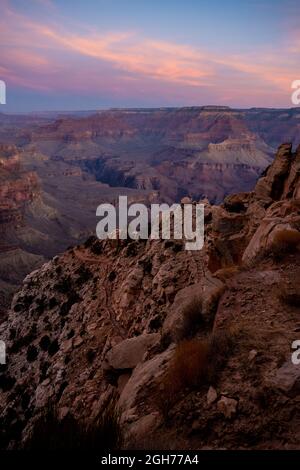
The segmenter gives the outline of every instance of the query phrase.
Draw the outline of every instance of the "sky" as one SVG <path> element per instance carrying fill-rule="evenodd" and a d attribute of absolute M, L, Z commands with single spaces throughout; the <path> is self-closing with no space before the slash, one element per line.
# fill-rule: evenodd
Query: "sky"
<path fill-rule="evenodd" d="M 6 82 L 6 105 L 0 105 L 0 112 L 21 112 L 55 110 L 86 110 L 113 107 L 146 107 L 224 105 L 241 108 L 256 107 L 291 107 L 291 83 L 300 78 L 300 0 L 5 0 L 0 0 L 0 79 Z"/>

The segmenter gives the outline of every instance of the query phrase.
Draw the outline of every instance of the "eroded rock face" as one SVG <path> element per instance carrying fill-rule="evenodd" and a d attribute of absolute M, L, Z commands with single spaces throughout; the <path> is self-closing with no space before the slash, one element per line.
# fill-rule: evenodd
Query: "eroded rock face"
<path fill-rule="evenodd" d="M 282 144 L 279 148 L 273 163 L 266 172 L 266 175 L 261 178 L 258 182 L 255 188 L 254 192 L 257 198 L 262 200 L 266 202 L 266 203 L 278 200 L 281 198 L 284 188 L 284 184 L 286 180 L 289 175 L 292 162 L 293 158 L 292 151 L 292 144 Z"/>
<path fill-rule="evenodd" d="M 30 206 L 38 197 L 40 191 L 39 182 L 36 173 L 26 171 L 22 168 L 20 151 L 13 145 L 0 144 L 0 149 L 0 321 L 2 321 L 2 312 L 11 300 L 11 294 L 26 274 L 40 264 L 41 264 L 42 258 L 26 252 L 25 248 L 19 245 L 18 234 L 27 225 L 24 218 L 26 207 Z"/>

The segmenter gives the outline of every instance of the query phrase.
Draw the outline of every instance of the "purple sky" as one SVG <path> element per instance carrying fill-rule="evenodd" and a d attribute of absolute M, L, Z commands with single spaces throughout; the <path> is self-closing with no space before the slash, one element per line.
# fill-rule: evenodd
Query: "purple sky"
<path fill-rule="evenodd" d="M 299 0 L 148 0 L 0 0 L 0 78 L 7 83 L 7 104 L 0 107 L 0 112 L 47 110 L 97 109 L 102 107 L 173 106 L 216 104 L 238 107 L 265 106 L 270 107 L 291 107 L 291 82 L 300 78 L 300 33 L 299 29 L 300 5 Z"/>

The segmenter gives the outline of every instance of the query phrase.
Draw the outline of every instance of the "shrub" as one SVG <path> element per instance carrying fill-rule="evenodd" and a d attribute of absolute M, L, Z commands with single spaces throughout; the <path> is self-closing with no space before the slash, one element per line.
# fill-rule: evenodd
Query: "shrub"
<path fill-rule="evenodd" d="M 190 339 L 192 340 L 184 340 L 177 345 L 173 359 L 170 366 L 169 373 L 171 375 L 173 383 L 176 387 L 183 388 L 194 388 L 198 386 L 206 373 L 209 350 L 209 344 L 207 340 Z"/>
<path fill-rule="evenodd" d="M 77 269 L 76 273 L 78 276 L 76 283 L 79 285 L 81 285 L 88 282 L 88 281 L 92 279 L 93 275 L 89 268 L 84 267 L 86 266 L 81 266 Z"/>
<path fill-rule="evenodd" d="M 94 424 L 85 429 L 83 442 L 85 443 L 84 447 L 96 450 L 102 449 L 103 450 L 119 449 L 123 442 L 123 436 L 120 421 L 120 413 L 116 403 L 116 399 L 114 396 L 107 405 L 104 411 L 100 415 Z"/>
<path fill-rule="evenodd" d="M 108 278 L 108 279 L 111 283 L 112 282 L 116 279 L 117 275 L 115 271 L 113 270 L 109 273 Z"/>
<path fill-rule="evenodd" d="M 211 336 L 205 339 L 186 339 L 180 342 L 177 346 L 168 368 L 161 381 L 161 388 L 157 396 L 157 404 L 164 417 L 167 418 L 170 410 L 178 400 L 178 396 L 184 389 L 196 389 L 207 382 L 212 383 L 216 381 L 230 354 L 233 349 L 235 334 L 221 330 L 212 334 Z"/>
<path fill-rule="evenodd" d="M 58 352 L 59 348 L 58 340 L 56 339 L 49 345 L 48 350 L 48 352 L 49 356 L 53 356 Z"/>
<path fill-rule="evenodd" d="M 81 300 L 80 296 L 75 292 L 71 292 L 67 300 L 61 306 L 59 313 L 62 316 L 67 316 L 72 306 L 76 303 L 80 302 Z"/>
<path fill-rule="evenodd" d="M 103 246 L 101 241 L 100 240 L 96 240 L 91 246 L 90 249 L 92 253 L 96 255 L 100 255 L 101 254 L 103 250 Z"/>
<path fill-rule="evenodd" d="M 19 352 L 22 348 L 27 346 L 31 343 L 36 339 L 37 333 L 36 324 L 34 323 L 27 334 L 24 335 L 16 338 L 15 339 L 12 346 L 10 350 L 10 352 L 14 353 Z"/>
<path fill-rule="evenodd" d="M 36 421 L 29 438 L 24 445 L 25 449 L 42 451 L 41 450 L 53 451 L 62 450 L 87 450 L 91 451 L 112 450 L 120 448 L 122 441 L 122 433 L 120 423 L 120 415 L 116 405 L 116 401 L 112 399 L 100 417 L 92 424 L 87 426 L 77 420 L 69 414 L 64 419 L 59 420 L 56 410 L 52 407 L 47 407 Z"/>
<path fill-rule="evenodd" d="M 271 249 L 271 253 L 276 257 L 280 257 L 286 254 L 295 252 L 300 244 L 300 232 L 295 229 L 283 229 L 276 231 L 274 236 Z"/>
<path fill-rule="evenodd" d="M 293 273 L 293 277 L 291 276 L 288 282 L 283 281 L 278 287 L 278 296 L 281 301 L 285 304 L 298 307 L 300 306 L 300 300 L 299 281 L 300 281 L 299 277 L 299 273 Z"/>
<path fill-rule="evenodd" d="M 41 339 L 39 343 L 40 347 L 43 351 L 48 351 L 49 347 L 51 343 L 50 339 L 48 335 L 44 335 Z"/>
<path fill-rule="evenodd" d="M 220 372 L 225 365 L 235 345 L 235 340 L 240 332 L 236 332 L 229 328 L 229 331 L 221 330 L 217 331 L 212 334 L 210 338 L 210 343 L 207 368 L 206 373 L 207 380 L 211 383 L 216 381 L 218 377 Z"/>
<path fill-rule="evenodd" d="M 35 423 L 30 437 L 25 444 L 24 448 L 31 450 L 38 450 L 40 451 L 47 450 L 51 451 L 56 450 L 70 450 L 78 448 L 79 428 L 77 423 L 72 416 L 68 416 L 60 422 L 56 412 L 53 408 L 49 407 L 48 409 L 44 410 L 40 417 L 39 417 Z"/>
<path fill-rule="evenodd" d="M 175 350 L 174 355 L 170 362 L 168 369 L 162 379 L 161 386 L 157 399 L 158 399 L 158 406 L 164 417 L 167 418 L 169 412 L 178 399 L 178 395 L 184 388 L 195 388 L 200 385 L 201 381 L 205 379 L 208 364 L 209 350 L 209 342 L 206 340 L 191 339 L 189 340 L 185 339 L 178 344 Z"/>
<path fill-rule="evenodd" d="M 90 364 L 92 364 L 96 356 L 96 352 L 95 350 L 90 348 L 90 350 L 89 348 L 86 354 L 87 360 Z"/>
<path fill-rule="evenodd" d="M 6 372 L 1 372 L 0 375 L 0 390 L 2 390 L 4 392 L 11 390 L 14 386 L 16 382 L 16 379 L 8 374 L 4 373 Z"/>
<path fill-rule="evenodd" d="M 200 327 L 204 322 L 202 315 L 202 300 L 198 297 L 194 297 L 190 302 L 183 307 L 182 312 L 182 326 L 177 334 L 177 340 L 181 340 L 187 338 L 191 338 L 196 334 Z"/>
<path fill-rule="evenodd" d="M 68 275 L 67 277 L 64 277 L 54 286 L 56 290 L 60 292 L 61 293 L 65 294 L 71 291 L 72 289 L 72 284 L 71 279 Z"/>
<path fill-rule="evenodd" d="M 30 345 L 27 350 L 27 355 L 26 355 L 28 362 L 32 362 L 36 359 L 38 355 L 38 351 L 36 347 L 34 345 Z"/>
<path fill-rule="evenodd" d="M 56 305 L 57 307 L 58 302 L 56 298 L 55 297 L 51 297 L 49 301 L 49 309 L 53 309 Z"/>
<path fill-rule="evenodd" d="M 91 236 L 85 241 L 84 246 L 85 248 L 89 248 L 90 247 L 97 241 L 97 237 L 93 235 Z"/>
<path fill-rule="evenodd" d="M 24 304 L 18 303 L 14 306 L 14 312 L 18 313 L 23 310 L 24 306 L 22 305 Z"/>

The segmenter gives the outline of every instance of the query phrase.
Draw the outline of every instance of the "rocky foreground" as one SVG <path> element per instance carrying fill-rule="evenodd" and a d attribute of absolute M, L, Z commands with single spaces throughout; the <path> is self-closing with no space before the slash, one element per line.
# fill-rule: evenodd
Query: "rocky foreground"
<path fill-rule="evenodd" d="M 0 337 L 7 343 L 7 366 L 1 366 L 0 386 L 1 390 L 0 411 L 3 448 L 20 448 L 28 442 L 41 413 L 50 405 L 55 405 L 60 421 L 71 415 L 77 422 L 93 424 L 113 401 L 119 409 L 124 448 L 197 449 L 247 449 L 262 448 L 291 449 L 300 447 L 300 367 L 291 362 L 291 343 L 300 338 L 300 263 L 300 147 L 294 154 L 291 145 L 285 144 L 279 148 L 274 161 L 257 183 L 253 191 L 227 197 L 221 206 L 211 206 L 207 201 L 205 210 L 206 230 L 205 248 L 198 252 L 186 252 L 181 241 L 101 241 L 91 238 L 83 245 L 70 249 L 27 276 L 21 289 L 14 297 L 7 321 L 1 325 Z"/>

